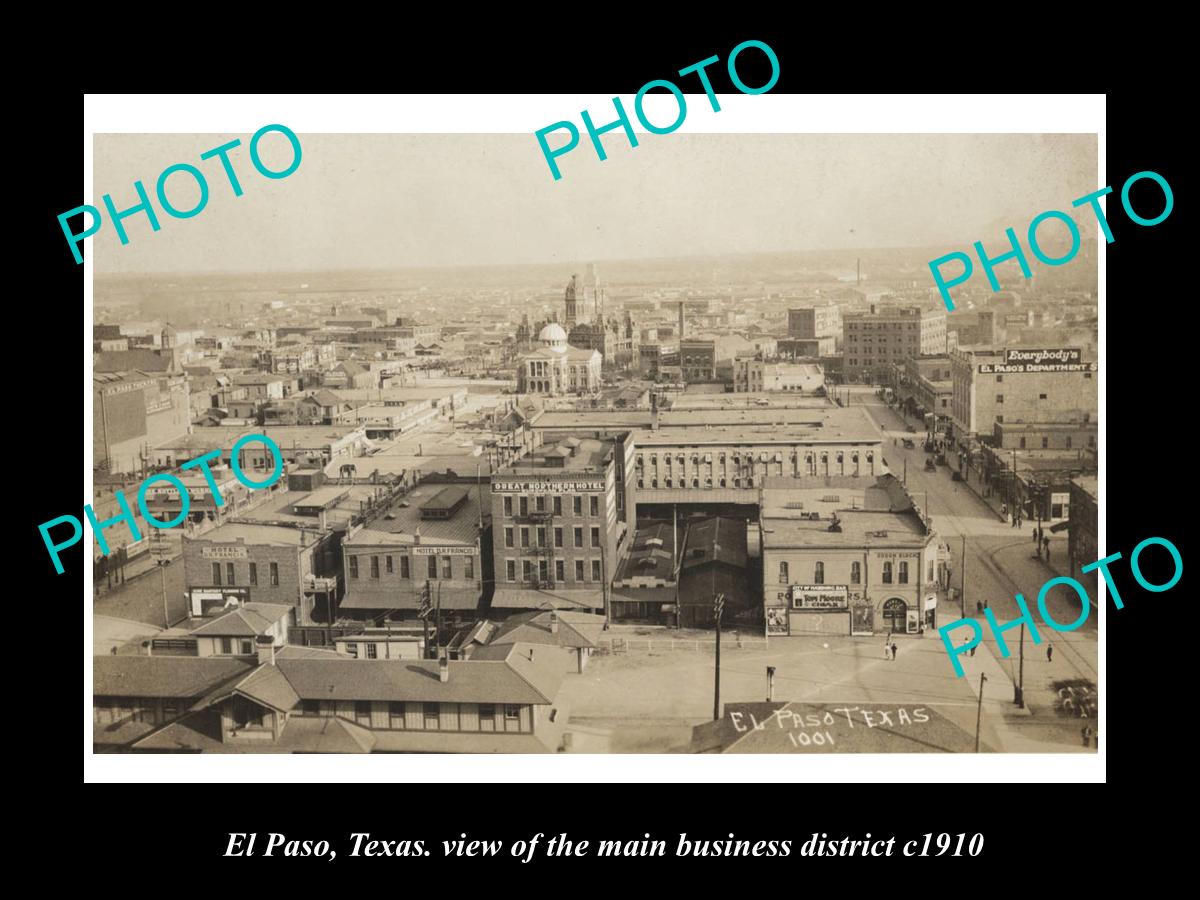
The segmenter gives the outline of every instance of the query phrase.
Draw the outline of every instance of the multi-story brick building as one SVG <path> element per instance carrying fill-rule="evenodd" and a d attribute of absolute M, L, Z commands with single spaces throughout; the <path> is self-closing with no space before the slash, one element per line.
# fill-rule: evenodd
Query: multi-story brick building
<path fill-rule="evenodd" d="M 618 441 L 570 437 L 543 448 L 494 474 L 491 485 L 496 590 L 491 605 L 491 617 L 503 616 L 505 611 L 556 608 L 604 611 L 608 589 L 629 529 L 618 511 L 618 469 L 625 462 Z"/>
<path fill-rule="evenodd" d="M 338 549 L 339 532 L 322 531 L 315 520 L 311 528 L 230 522 L 195 538 L 183 537 L 184 584 L 192 616 L 212 615 L 234 600 L 286 605 L 295 610 L 295 622 L 299 625 L 317 624 L 314 611 L 324 620 L 324 596 L 337 591 L 340 556 Z"/>
<path fill-rule="evenodd" d="M 842 318 L 840 308 L 835 305 L 829 304 L 792 308 L 788 310 L 788 337 L 793 338 L 814 340 L 827 338 L 834 339 L 842 335 Z"/>
<path fill-rule="evenodd" d="M 847 381 L 874 381 L 883 383 L 888 380 L 891 367 L 912 357 L 946 352 L 946 312 L 917 307 L 880 307 L 872 304 L 870 311 L 847 313 L 843 319 L 843 336 L 844 375 Z"/>
<path fill-rule="evenodd" d="M 943 562 L 939 555 L 939 542 L 926 515 L 916 506 L 895 477 L 889 474 L 865 484 L 844 477 L 829 479 L 825 486 L 798 490 L 772 478 L 762 496 L 761 533 L 763 586 L 768 635 L 910 633 L 933 629 Z"/>
<path fill-rule="evenodd" d="M 951 409 L 953 436 L 964 443 L 980 435 L 992 435 L 995 424 L 1038 423 L 1073 423 L 1084 425 L 1094 422 L 1098 407 L 1097 363 L 1083 360 L 1080 350 L 1073 348 L 1047 350 L 1020 348 L 958 348 L 950 354 L 953 391 Z"/>
<path fill-rule="evenodd" d="M 440 606 L 444 625 L 476 617 L 491 567 L 490 510 L 481 508 L 479 493 L 488 487 L 465 482 L 452 484 L 421 484 L 392 504 L 386 513 L 361 527 L 352 529 L 342 543 L 346 593 L 338 608 L 341 614 L 352 617 L 385 617 L 394 621 L 416 623 L 424 585 L 429 584 L 431 602 Z"/>
<path fill-rule="evenodd" d="M 683 339 L 679 343 L 680 362 L 683 380 L 690 382 L 710 382 L 716 380 L 716 341 L 710 340 Z"/>

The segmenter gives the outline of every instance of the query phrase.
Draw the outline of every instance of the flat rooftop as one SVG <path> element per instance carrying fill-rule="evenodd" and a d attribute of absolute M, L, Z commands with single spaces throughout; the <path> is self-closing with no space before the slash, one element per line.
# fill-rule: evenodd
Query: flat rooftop
<path fill-rule="evenodd" d="M 500 470 L 500 474 L 527 474 L 533 472 L 581 471 L 588 470 L 603 471 L 606 457 L 612 453 L 611 443 L 591 438 L 571 438 L 563 439 L 553 444 L 547 444 L 527 456 Z"/>
<path fill-rule="evenodd" d="M 399 543 L 413 543 L 418 530 L 422 543 L 474 545 L 477 537 L 480 518 L 479 489 L 473 485 L 421 484 L 391 505 L 386 512 L 343 541 L 346 546 L 377 545 L 393 546 Z M 447 519 L 422 518 L 421 508 L 450 488 L 466 492 L 465 502 Z M 490 512 L 484 511 L 484 524 L 490 517 Z"/>
<path fill-rule="evenodd" d="M 897 545 L 923 547 L 930 539 L 915 511 L 892 512 L 844 509 L 837 511 L 841 532 L 829 532 L 831 518 L 824 512 L 821 519 L 782 518 L 762 516 L 762 540 L 764 549 L 796 547 L 862 547 L 869 544 L 884 547 Z"/>

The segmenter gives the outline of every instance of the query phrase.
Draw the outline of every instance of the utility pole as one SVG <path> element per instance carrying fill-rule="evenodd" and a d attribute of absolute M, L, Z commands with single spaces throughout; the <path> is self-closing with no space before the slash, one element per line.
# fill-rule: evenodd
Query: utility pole
<path fill-rule="evenodd" d="M 1022 620 L 1020 631 L 1019 660 L 1019 670 L 1018 683 L 1015 689 L 1015 701 L 1018 708 L 1025 708 L 1023 697 L 1023 655 L 1025 626 Z"/>
<path fill-rule="evenodd" d="M 981 719 L 982 705 L 984 685 L 987 679 L 985 674 L 981 672 L 980 677 L 980 686 L 977 713 L 977 722 L 975 742 L 975 753 L 980 752 L 980 741 Z"/>
<path fill-rule="evenodd" d="M 767 687 L 767 702 L 773 702 L 773 694 L 774 676 L 776 670 L 774 666 L 767 666 L 766 669 L 768 682 Z"/>
<path fill-rule="evenodd" d="M 169 617 L 167 595 L 165 575 L 166 560 L 160 558 L 157 562 L 160 572 L 161 580 L 165 628 L 169 628 L 171 623 Z"/>
<path fill-rule="evenodd" d="M 906 485 L 907 481 L 907 455 L 904 459 L 903 476 L 902 483 Z"/>
<path fill-rule="evenodd" d="M 721 627 L 724 599 L 724 594 L 717 594 L 714 599 L 714 609 L 716 626 L 714 700 L 713 721 L 720 720 L 720 663 Z"/>
<path fill-rule="evenodd" d="M 965 618 L 965 590 L 966 558 L 966 543 L 965 534 L 962 537 L 962 555 L 961 574 L 960 605 L 960 618 Z"/>
<path fill-rule="evenodd" d="M 611 608 L 608 586 L 606 558 L 607 526 L 607 519 L 605 525 L 605 533 L 602 540 L 601 545 L 602 581 L 602 593 L 605 615 L 605 619 L 604 630 L 609 630 L 611 626 Z"/>

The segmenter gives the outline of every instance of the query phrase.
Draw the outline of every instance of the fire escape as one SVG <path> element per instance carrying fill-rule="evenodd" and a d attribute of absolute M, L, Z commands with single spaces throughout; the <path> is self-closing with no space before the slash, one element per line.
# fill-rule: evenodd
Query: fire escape
<path fill-rule="evenodd" d="M 534 529 L 530 546 L 522 548 L 522 554 L 528 552 L 534 559 L 536 564 L 531 574 L 530 586 L 540 589 L 551 589 L 555 588 L 554 571 L 554 540 L 553 527 L 554 515 L 549 503 L 546 509 L 539 510 L 535 509 L 529 510 L 525 515 L 516 517 L 518 522 L 527 523 Z"/>

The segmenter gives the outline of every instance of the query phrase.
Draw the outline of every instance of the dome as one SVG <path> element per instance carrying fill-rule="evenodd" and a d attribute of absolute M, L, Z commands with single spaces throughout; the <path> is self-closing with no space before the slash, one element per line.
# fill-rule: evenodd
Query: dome
<path fill-rule="evenodd" d="M 537 339 L 543 344 L 552 347 L 565 345 L 567 340 L 567 335 L 564 329 L 557 323 L 551 322 L 542 328 Z"/>

